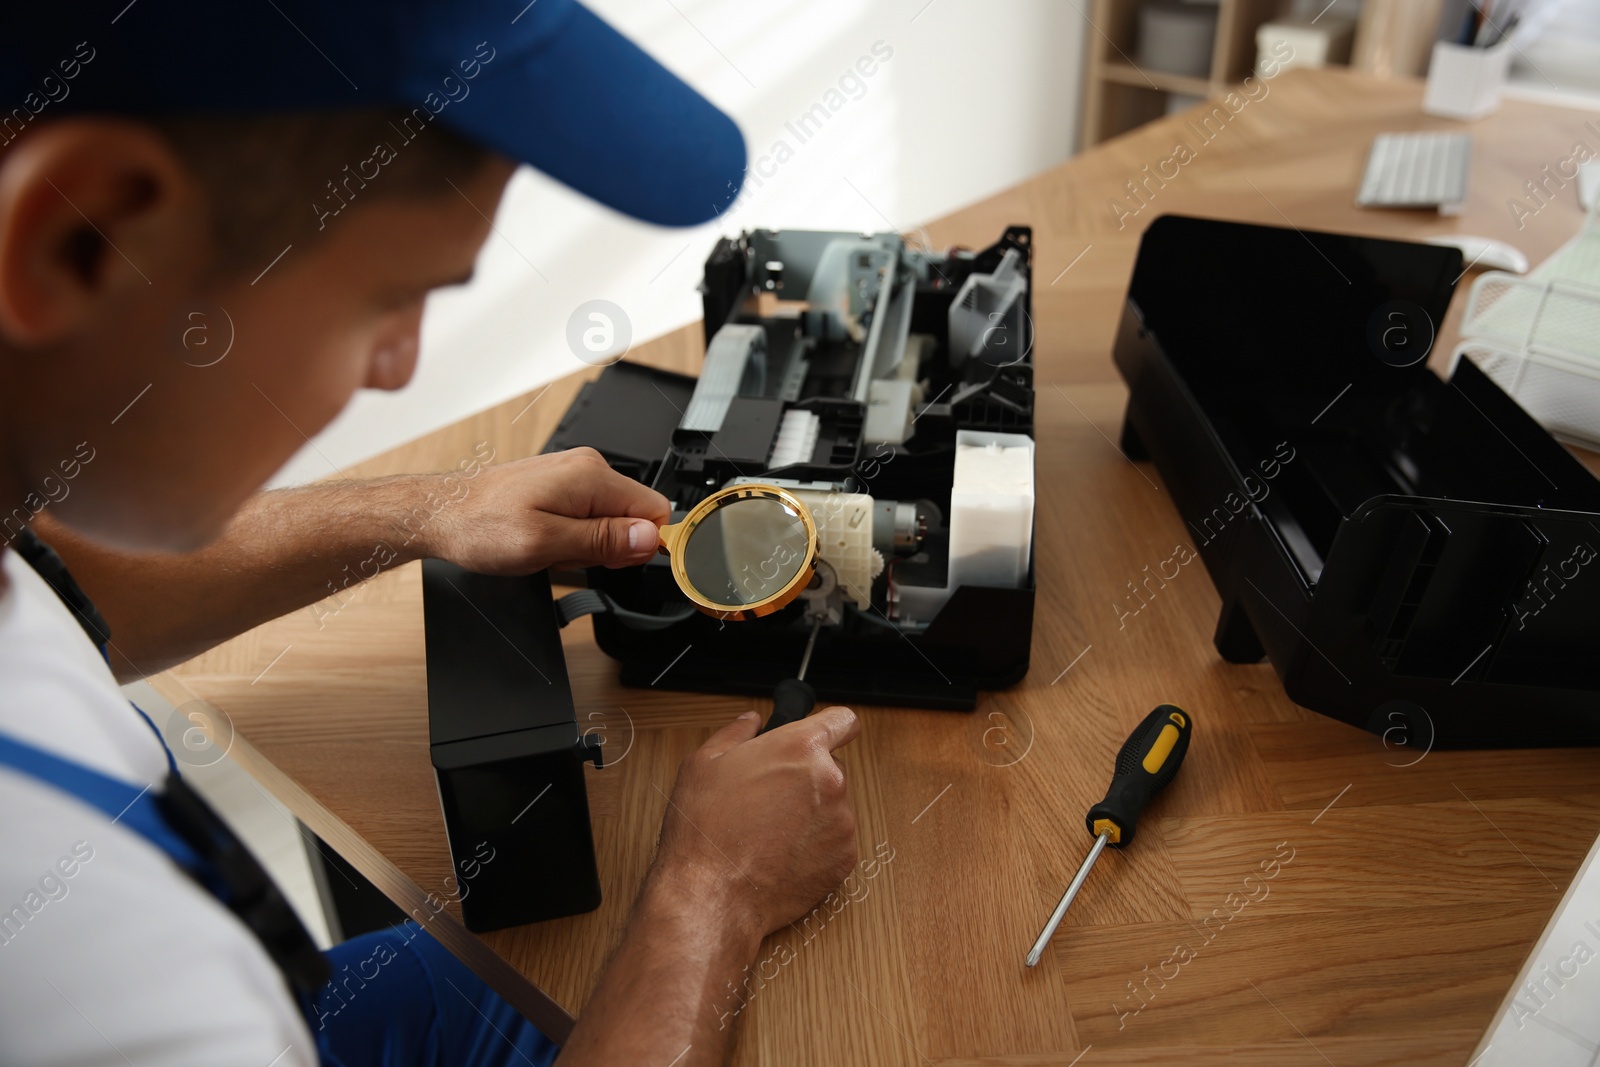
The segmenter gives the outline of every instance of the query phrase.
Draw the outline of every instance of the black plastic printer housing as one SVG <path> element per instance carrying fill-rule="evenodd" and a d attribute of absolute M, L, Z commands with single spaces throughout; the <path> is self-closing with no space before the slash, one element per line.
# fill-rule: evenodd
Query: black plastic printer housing
<path fill-rule="evenodd" d="M 431 750 L 465 925 L 473 931 L 486 931 L 594 910 L 601 900 L 582 763 L 589 758 L 599 764 L 599 750 L 578 729 L 547 573 L 515 578 L 478 575 L 440 560 L 423 562 L 425 627 Z"/>
<path fill-rule="evenodd" d="M 1600 744 L 1600 482 L 1467 359 L 1444 382 L 1423 363 L 1463 268 L 1459 251 L 1427 245 L 1170 216 L 1156 219 L 1142 239 L 1115 348 L 1115 362 L 1131 390 L 1122 439 L 1130 456 L 1153 459 L 1223 600 L 1215 645 L 1230 662 L 1270 659 L 1295 703 L 1413 746 L 1495 747 Z"/>

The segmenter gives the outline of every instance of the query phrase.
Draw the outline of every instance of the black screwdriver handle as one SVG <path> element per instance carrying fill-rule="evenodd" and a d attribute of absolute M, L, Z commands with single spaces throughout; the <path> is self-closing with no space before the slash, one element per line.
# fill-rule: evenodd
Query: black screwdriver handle
<path fill-rule="evenodd" d="M 791 678 L 778 683 L 774 691 L 774 710 L 760 732 L 765 733 L 777 727 L 806 718 L 815 707 L 816 694 L 812 686 L 802 680 Z"/>
<path fill-rule="evenodd" d="M 1185 757 L 1191 738 L 1192 720 L 1187 712 L 1173 705 L 1163 703 L 1149 713 L 1131 734 L 1118 754 L 1114 775 L 1105 798 L 1089 810 L 1085 821 L 1092 837 L 1106 831 L 1112 847 L 1125 848 L 1134 838 L 1137 820 L 1147 803 L 1173 780 Z"/>

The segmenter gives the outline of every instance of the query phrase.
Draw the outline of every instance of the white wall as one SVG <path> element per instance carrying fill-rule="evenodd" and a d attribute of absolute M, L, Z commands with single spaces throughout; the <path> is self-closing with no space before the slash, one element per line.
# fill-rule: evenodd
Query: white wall
<path fill-rule="evenodd" d="M 718 236 L 754 227 L 907 230 L 1066 159 L 1074 145 L 1086 24 L 1078 4 L 1056 0 L 823 0 L 589 0 L 592 7 L 739 121 L 754 163 L 784 139 L 794 156 L 763 165 L 772 177 L 750 183 L 724 218 L 693 230 L 668 230 L 628 221 L 526 168 L 512 180 L 470 287 L 431 298 L 424 324 L 421 362 L 415 380 L 400 394 L 364 394 L 279 473 L 274 485 L 309 481 L 582 367 L 565 342 L 566 321 L 579 303 L 602 297 L 625 309 L 636 344 L 700 318 L 697 284 L 705 257 Z M 802 143 L 787 129 L 880 41 L 893 52 L 817 133 Z"/>
<path fill-rule="evenodd" d="M 1507 95 L 1567 106 L 1593 109 L 1600 104 L 1600 0 L 1547 0 L 1529 6 L 1529 12 L 1516 32 Z"/>

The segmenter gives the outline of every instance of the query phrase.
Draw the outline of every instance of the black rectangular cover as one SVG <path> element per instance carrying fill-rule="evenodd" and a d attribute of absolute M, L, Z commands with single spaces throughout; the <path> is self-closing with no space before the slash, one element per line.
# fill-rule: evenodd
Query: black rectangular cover
<path fill-rule="evenodd" d="M 1443 382 L 1425 363 L 1463 267 L 1459 251 L 1428 245 L 1166 215 L 1143 236 L 1115 349 L 1115 363 L 1131 389 L 1122 442 L 1130 457 L 1154 459 L 1224 603 L 1214 642 L 1225 659 L 1245 663 L 1268 656 L 1295 702 L 1412 747 L 1600 744 L 1600 494 L 1600 482 L 1467 359 Z"/>
<path fill-rule="evenodd" d="M 601 903 L 582 762 L 597 750 L 579 734 L 547 573 L 514 578 L 479 575 L 443 561 L 423 562 L 431 750 L 465 924 L 479 932 L 590 911 Z"/>

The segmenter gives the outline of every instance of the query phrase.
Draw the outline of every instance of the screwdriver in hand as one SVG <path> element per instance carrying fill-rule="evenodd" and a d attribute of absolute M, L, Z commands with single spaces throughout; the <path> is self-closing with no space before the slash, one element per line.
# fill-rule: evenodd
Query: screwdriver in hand
<path fill-rule="evenodd" d="M 765 733 L 775 728 L 807 717 L 814 708 L 816 700 L 815 691 L 804 679 L 824 616 L 818 615 L 814 621 L 796 677 L 780 681 L 774 691 L 774 710 L 759 733 Z"/>
<path fill-rule="evenodd" d="M 1095 842 L 1027 956 L 1025 965 L 1032 967 L 1038 963 L 1045 948 L 1107 844 L 1120 849 L 1132 844 L 1139 815 L 1148 802 L 1172 781 L 1182 763 L 1191 739 L 1192 721 L 1186 711 L 1169 704 L 1161 704 L 1148 714 L 1128 737 L 1118 754 L 1114 775 L 1105 798 L 1089 810 L 1085 822 Z"/>

